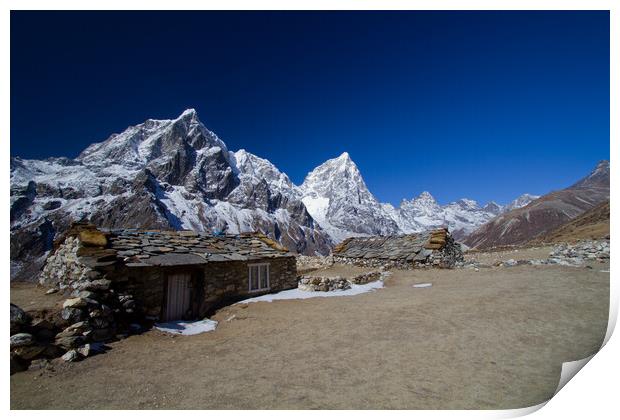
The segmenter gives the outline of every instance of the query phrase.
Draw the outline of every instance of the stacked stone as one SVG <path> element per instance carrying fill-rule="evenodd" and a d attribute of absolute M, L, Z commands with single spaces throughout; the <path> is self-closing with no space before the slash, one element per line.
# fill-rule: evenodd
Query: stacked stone
<path fill-rule="evenodd" d="M 136 303 L 131 294 L 116 292 L 110 288 L 111 282 L 105 279 L 80 282 L 79 288 L 73 290 L 70 297 L 65 300 L 59 313 L 51 316 L 52 321 L 45 319 L 34 319 L 15 305 L 11 304 L 11 373 L 25 369 L 36 359 L 51 359 L 59 357 L 68 362 L 76 361 L 102 351 L 104 343 L 126 335 L 136 326 Z"/>
<path fill-rule="evenodd" d="M 299 281 L 298 286 L 299 290 L 315 292 L 318 291 L 325 292 L 337 290 L 346 290 L 351 288 L 351 285 L 346 278 L 339 276 L 332 277 L 316 276 L 304 276 Z"/>
<path fill-rule="evenodd" d="M 446 229 L 438 229 L 433 231 L 399 236 L 377 237 L 362 237 L 350 238 L 337 245 L 333 251 L 333 261 L 337 263 L 354 265 L 364 267 L 381 268 L 386 270 L 394 268 L 401 269 L 410 269 L 428 267 L 453 268 L 459 262 L 463 260 L 462 247 L 454 240 Z"/>
<path fill-rule="evenodd" d="M 203 263 L 211 260 L 215 262 L 235 260 L 244 261 L 251 259 L 270 258 L 291 254 L 276 243 L 263 235 L 255 235 L 245 234 L 222 236 L 217 236 L 189 231 L 148 231 L 142 232 L 127 230 L 109 233 L 109 250 L 114 251 L 117 258 L 130 266 L 147 266 L 153 261 L 152 257 L 158 257 L 181 258 L 183 254 L 194 255 L 204 259 Z"/>
<path fill-rule="evenodd" d="M 312 271 L 328 268 L 333 265 L 334 261 L 333 256 L 309 256 L 299 255 L 296 257 L 297 273 L 302 274 Z"/>
<path fill-rule="evenodd" d="M 370 272 L 364 273 L 350 278 L 349 281 L 354 284 L 365 284 L 371 282 L 376 281 L 382 278 L 384 272 L 380 271 L 372 271 Z"/>
<path fill-rule="evenodd" d="M 52 323 L 45 319 L 38 318 L 34 318 L 12 303 L 10 309 L 10 374 L 25 370 L 34 360 L 47 359 L 58 357 L 62 352 L 52 343 L 56 328 Z"/>
<path fill-rule="evenodd" d="M 580 241 L 574 244 L 569 244 L 567 243 L 556 245 L 550 254 L 550 260 L 556 260 L 558 264 L 562 261 L 566 261 L 571 262 L 577 265 L 581 263 L 585 260 L 596 260 L 600 262 L 608 261 L 610 257 L 610 241 L 606 239 L 604 240 L 588 240 Z"/>
<path fill-rule="evenodd" d="M 76 236 L 69 236 L 47 260 L 45 265 L 39 277 L 39 283 L 43 285 L 48 285 L 63 290 L 69 287 L 72 282 L 86 280 L 92 269 L 81 262 L 77 254 L 81 246 L 80 239 Z"/>

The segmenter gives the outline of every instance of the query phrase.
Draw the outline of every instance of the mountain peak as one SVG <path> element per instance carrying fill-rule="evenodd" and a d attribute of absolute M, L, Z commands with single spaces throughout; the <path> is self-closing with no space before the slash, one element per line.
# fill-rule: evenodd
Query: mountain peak
<path fill-rule="evenodd" d="M 471 210 L 475 210 L 479 209 L 479 205 L 478 205 L 477 201 L 470 199 L 464 198 L 458 199 L 455 203 L 462 208 Z"/>
<path fill-rule="evenodd" d="M 431 200 L 435 201 L 435 200 L 431 193 L 427 191 L 423 191 L 418 197 L 418 199 Z"/>
<path fill-rule="evenodd" d="M 180 116 L 179 115 L 179 120 L 180 118 L 191 117 L 197 117 L 197 113 L 195 109 L 193 108 L 189 108 L 185 110 L 184 110 Z"/>
<path fill-rule="evenodd" d="M 482 210 L 493 214 L 498 214 L 502 212 L 503 207 L 498 204 L 494 201 L 489 201 L 482 209 Z"/>

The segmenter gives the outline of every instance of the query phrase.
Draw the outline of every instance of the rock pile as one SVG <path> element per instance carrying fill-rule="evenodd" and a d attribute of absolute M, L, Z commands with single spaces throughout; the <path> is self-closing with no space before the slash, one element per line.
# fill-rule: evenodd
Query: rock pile
<path fill-rule="evenodd" d="M 308 272 L 327 268 L 333 265 L 334 261 L 332 256 L 310 256 L 298 255 L 296 258 L 297 270 L 298 274 L 303 274 Z"/>
<path fill-rule="evenodd" d="M 571 245 L 567 243 L 556 245 L 547 260 L 551 264 L 583 265 L 585 261 L 591 261 L 596 260 L 600 262 L 608 261 L 610 257 L 610 244 L 609 240 L 584 240 Z"/>
<path fill-rule="evenodd" d="M 63 352 L 53 344 L 53 339 L 56 327 L 51 323 L 44 319 L 34 318 L 12 303 L 10 306 L 10 323 L 11 327 L 10 346 L 10 374 L 26 370 L 31 362 L 36 359 L 47 359 L 57 357 Z"/>
<path fill-rule="evenodd" d="M 43 269 L 39 277 L 39 283 L 49 285 L 61 290 L 68 288 L 73 282 L 87 280 L 92 269 L 81 263 L 77 254 L 80 247 L 80 239 L 76 236 L 68 236 L 55 252 L 49 256 Z"/>
<path fill-rule="evenodd" d="M 382 278 L 383 276 L 383 272 L 381 271 L 373 271 L 365 273 L 364 273 L 350 278 L 349 281 L 354 284 L 365 284 L 371 282 L 376 281 Z"/>
<path fill-rule="evenodd" d="M 304 276 L 299 281 L 298 288 L 303 291 L 307 291 L 316 292 L 316 291 L 325 292 L 337 290 L 346 290 L 351 288 L 351 284 L 346 278 L 339 276 L 332 277 L 320 276 Z"/>
<path fill-rule="evenodd" d="M 24 370 L 36 359 L 53 359 L 59 357 L 68 362 L 76 361 L 101 351 L 104 347 L 104 343 L 126 336 L 133 330 L 136 322 L 135 303 L 131 295 L 124 293 L 117 293 L 111 289 L 109 280 L 99 279 L 80 283 L 78 288 L 72 290 L 70 298 L 66 299 L 57 313 L 49 314 L 44 318 L 31 316 L 15 305 L 11 304 L 11 373 Z"/>
<path fill-rule="evenodd" d="M 496 261 L 492 266 L 499 267 L 510 267 L 524 265 L 559 265 L 580 267 L 584 266 L 593 261 L 604 262 L 608 262 L 610 257 L 610 243 L 608 239 L 601 240 L 583 240 L 572 244 L 566 243 L 555 245 L 547 259 L 525 259 L 515 260 L 513 258 L 501 261 Z M 470 259 L 456 264 L 458 268 L 471 268 L 476 269 L 490 266 L 481 264 L 475 259 Z"/>

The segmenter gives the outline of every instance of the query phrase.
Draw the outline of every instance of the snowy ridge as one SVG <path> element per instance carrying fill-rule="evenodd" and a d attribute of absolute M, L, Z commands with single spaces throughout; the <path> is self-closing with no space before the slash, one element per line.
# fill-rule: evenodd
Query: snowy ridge
<path fill-rule="evenodd" d="M 65 231 L 73 221 L 88 221 L 105 228 L 189 229 L 208 232 L 225 230 L 230 233 L 260 231 L 281 243 L 292 251 L 309 255 L 329 253 L 332 245 L 352 236 L 387 235 L 415 232 L 445 225 L 457 235 L 466 234 L 503 211 L 502 207 L 492 202 L 481 209 L 474 200 L 463 199 L 441 207 L 428 191 L 411 200 L 404 200 L 398 208 L 378 201 L 368 188 L 357 166 L 346 152 L 321 164 L 307 175 L 302 185 L 297 186 L 270 161 L 243 150 L 232 152 L 221 139 L 200 122 L 195 110 L 189 109 L 173 120 L 148 120 L 111 136 L 103 142 L 91 144 L 76 159 L 52 158 L 41 160 L 11 158 L 11 266 L 23 270 L 49 250 L 53 237 Z M 534 196 L 521 197 L 513 205 L 521 205 Z"/>
<path fill-rule="evenodd" d="M 531 202 L 539 198 L 540 198 L 540 196 L 527 193 L 525 193 L 517 198 L 506 206 L 505 205 L 504 212 L 524 207 L 528 205 Z"/>

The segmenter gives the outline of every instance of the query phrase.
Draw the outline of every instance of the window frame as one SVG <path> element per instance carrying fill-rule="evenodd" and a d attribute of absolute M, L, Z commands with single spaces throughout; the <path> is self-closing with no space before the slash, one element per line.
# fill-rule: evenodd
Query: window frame
<path fill-rule="evenodd" d="M 248 265 L 248 292 L 252 293 L 266 291 L 270 291 L 270 263 L 253 263 Z M 263 288 L 260 287 L 261 283 L 261 267 L 266 267 L 266 271 L 267 287 Z M 257 282 L 258 288 L 252 290 L 252 268 L 256 267 L 257 271 Z"/>

